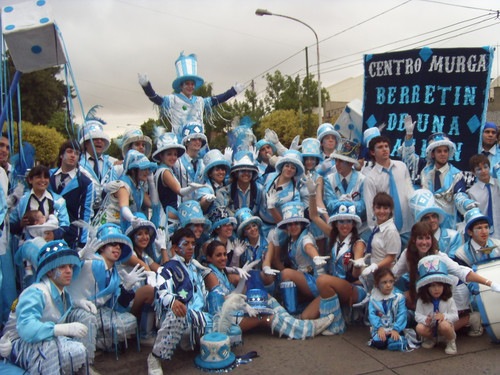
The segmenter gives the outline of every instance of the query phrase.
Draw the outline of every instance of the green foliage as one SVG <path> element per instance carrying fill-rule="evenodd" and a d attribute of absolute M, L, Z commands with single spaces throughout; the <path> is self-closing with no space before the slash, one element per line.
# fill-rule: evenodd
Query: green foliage
<path fill-rule="evenodd" d="M 107 154 L 120 160 L 124 159 L 123 158 L 121 149 L 119 145 L 119 142 L 122 137 L 123 136 L 120 136 L 116 139 L 112 139 L 110 145 L 110 146 L 106 152 Z"/>
<path fill-rule="evenodd" d="M 293 110 L 276 110 L 263 118 L 260 124 L 258 133 L 263 135 L 266 128 L 274 130 L 279 137 L 282 144 L 286 147 L 288 147 L 295 136 L 299 135 L 302 139 L 304 135 L 304 128 L 299 126 L 299 118 L 297 112 Z"/>

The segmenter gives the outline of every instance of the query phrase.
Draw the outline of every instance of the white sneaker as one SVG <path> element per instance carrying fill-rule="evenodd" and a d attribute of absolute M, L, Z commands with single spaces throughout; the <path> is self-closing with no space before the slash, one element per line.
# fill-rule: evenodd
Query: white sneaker
<path fill-rule="evenodd" d="M 481 318 L 479 312 L 473 312 L 469 314 L 469 323 L 470 327 L 467 333 L 468 336 L 473 337 L 477 337 L 482 335 L 483 333 L 483 328 L 481 322 Z"/>
<path fill-rule="evenodd" d="M 153 355 L 151 352 L 148 356 L 147 360 L 148 368 L 148 375 L 163 375 L 162 367 L 161 364 L 161 360 Z"/>
<path fill-rule="evenodd" d="M 451 340 L 447 342 L 447 345 L 445 349 L 445 353 L 450 355 L 454 355 L 457 354 L 456 340 Z"/>
<path fill-rule="evenodd" d="M 423 340 L 421 346 L 422 348 L 429 349 L 433 348 L 436 344 L 436 343 L 435 339 L 431 338 L 432 339 L 426 338 L 424 339 Z"/>

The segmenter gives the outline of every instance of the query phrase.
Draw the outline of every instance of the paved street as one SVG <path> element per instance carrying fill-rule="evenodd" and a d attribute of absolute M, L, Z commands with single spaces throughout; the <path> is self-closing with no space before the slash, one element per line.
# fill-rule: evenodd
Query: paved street
<path fill-rule="evenodd" d="M 491 343 L 486 333 L 478 338 L 471 338 L 460 334 L 457 339 L 458 356 L 451 356 L 444 354 L 444 346 L 431 349 L 418 349 L 408 353 L 382 351 L 371 348 L 366 345 L 369 335 L 368 327 L 350 326 L 344 335 L 331 337 L 319 336 L 312 340 L 294 341 L 270 336 L 269 332 L 262 330 L 244 334 L 244 345 L 233 350 L 237 356 L 251 351 L 257 351 L 260 356 L 252 361 L 233 370 L 234 374 L 270 374 L 275 375 L 290 374 L 340 374 L 344 375 L 355 374 L 375 374 L 379 375 L 396 374 L 402 375 L 411 374 L 452 374 L 457 375 L 500 374 L 500 345 Z M 144 346 L 139 354 L 135 347 L 135 342 L 131 343 L 131 347 L 116 361 L 114 354 L 106 353 L 96 357 L 96 369 L 102 374 L 114 375 L 127 374 L 147 374 L 146 359 L 150 349 Z M 179 350 L 172 361 L 163 363 L 164 374 L 200 375 L 204 373 L 195 367 L 193 361 L 198 352 L 183 352 Z"/>

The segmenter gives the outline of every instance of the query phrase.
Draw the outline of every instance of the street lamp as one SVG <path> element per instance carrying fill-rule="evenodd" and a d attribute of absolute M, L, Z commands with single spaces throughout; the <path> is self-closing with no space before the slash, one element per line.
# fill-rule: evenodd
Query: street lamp
<path fill-rule="evenodd" d="M 304 22 L 296 18 L 281 14 L 273 13 L 265 9 L 257 9 L 255 12 L 256 15 L 261 16 L 265 16 L 265 15 L 281 17 L 289 19 L 298 22 L 302 24 L 308 28 L 313 32 L 316 39 L 317 64 L 318 88 L 318 108 L 319 116 L 318 114 L 319 126 L 322 122 L 322 110 L 321 91 L 320 68 L 319 38 L 316 32 L 311 26 Z"/>

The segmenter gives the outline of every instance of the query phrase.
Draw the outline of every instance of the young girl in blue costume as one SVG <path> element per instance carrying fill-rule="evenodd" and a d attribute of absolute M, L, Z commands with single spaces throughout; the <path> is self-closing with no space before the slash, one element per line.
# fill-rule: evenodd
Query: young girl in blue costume
<path fill-rule="evenodd" d="M 419 280 L 417 281 L 418 297 L 415 314 L 415 318 L 417 322 L 416 332 L 423 337 L 422 347 L 428 349 L 435 347 L 438 336 L 443 336 L 447 344 L 444 353 L 452 355 L 457 354 L 456 341 L 456 335 L 453 323 L 459 319 L 457 308 L 453 298 L 451 286 L 453 283 L 452 279 L 448 276 L 448 269 L 440 256 L 432 255 L 421 259 L 418 264 Z"/>
<path fill-rule="evenodd" d="M 298 179 L 303 175 L 304 171 L 301 153 L 295 150 L 287 150 L 276 164 L 276 172 L 269 173 L 265 179 L 261 204 L 259 210 L 259 216 L 263 222 L 263 232 L 266 237 L 270 230 L 274 228 L 278 222 L 282 221 L 282 207 L 285 203 L 293 201 L 300 202 L 300 197 L 299 190 L 297 186 Z"/>
<path fill-rule="evenodd" d="M 195 259 L 199 258 L 201 253 L 201 258 L 203 258 L 202 247 L 208 238 L 211 227 L 211 222 L 204 215 L 199 201 L 189 200 L 181 203 L 178 210 L 179 228 L 189 228 L 195 236 Z"/>
<path fill-rule="evenodd" d="M 47 243 L 40 249 L 38 256 L 36 282 L 26 289 L 21 294 L 14 313 L 12 313 L 4 331 L 12 341 L 12 350 L 10 359 L 19 366 L 33 374 L 69 374 L 78 372 L 85 373 L 88 360 L 86 347 L 75 339 L 87 336 L 88 326 L 78 322 L 70 322 L 69 314 L 74 300 L 67 289 L 70 284 L 78 275 L 80 271 L 80 260 L 77 252 L 69 248 L 65 241 L 52 241 Z"/>
<path fill-rule="evenodd" d="M 156 171 L 157 167 L 156 163 L 150 162 L 146 156 L 135 150 L 129 150 L 124 161 L 124 168 L 125 174 L 121 176 L 119 180 L 113 181 L 106 185 L 105 189 L 109 197 L 107 204 L 103 205 L 104 216 L 100 223 L 106 222 L 110 223 L 121 224 L 122 230 L 126 230 L 130 224 L 134 225 L 139 219 L 133 214 L 137 212 L 141 212 L 146 208 L 152 208 L 153 212 L 152 221 L 159 224 L 159 220 L 161 207 L 152 172 Z M 145 191 L 145 184 L 148 184 L 148 192 Z"/>
<path fill-rule="evenodd" d="M 231 166 L 232 151 L 227 151 L 223 154 L 217 148 L 209 151 L 203 156 L 204 172 L 205 186 L 199 189 L 197 193 L 203 212 L 208 212 L 213 208 L 218 191 L 224 188 L 227 183 L 227 179 Z"/>
<path fill-rule="evenodd" d="M 87 346 L 104 350 L 111 350 L 116 340 L 125 341 L 136 333 L 137 325 L 136 317 L 130 313 L 126 312 L 130 303 L 136 297 L 134 286 L 145 278 L 144 269 L 137 265 L 129 274 L 120 270 L 119 274 L 116 266 L 125 262 L 130 258 L 133 246 L 129 238 L 123 234 L 117 224 L 105 224 L 99 228 L 96 239 L 86 246 L 86 251 L 82 251 L 81 256 L 84 260 L 81 274 L 70 287 L 70 292 L 76 299 L 86 301 L 70 314 L 70 320 L 84 322 L 90 329 Z M 93 351 L 89 350 L 89 358 L 94 356 Z"/>
<path fill-rule="evenodd" d="M 374 272 L 374 287 L 371 294 L 368 306 L 368 311 L 372 337 L 371 346 L 381 349 L 386 349 L 400 351 L 404 351 L 406 347 L 406 341 L 402 333 L 406 327 L 407 321 L 407 312 L 404 295 L 399 293 L 395 293 L 394 288 L 395 279 L 391 270 L 386 267 L 381 267 Z"/>
<path fill-rule="evenodd" d="M 317 314 L 318 309 L 321 317 L 331 312 L 335 314 L 334 324 L 322 333 L 325 335 L 339 334 L 345 332 L 345 324 L 339 304 L 350 307 L 354 304 L 361 302 L 367 294 L 359 279 L 364 262 L 365 243 L 360 237 L 358 231 L 361 225 L 361 220 L 356 211 L 356 206 L 351 201 L 338 201 L 334 209 L 334 214 L 330 217 L 328 225 L 319 217 L 314 202 L 310 205 L 310 217 L 329 238 L 331 246 L 331 261 L 328 274 L 320 275 L 316 282 L 320 297 L 310 304 L 301 316 L 306 317 L 310 314 Z"/>
<path fill-rule="evenodd" d="M 309 302 L 319 295 L 316 283 L 317 276 L 325 273 L 326 260 L 330 256 L 319 256 L 314 238 L 309 232 L 307 228 L 309 220 L 304 217 L 304 205 L 300 202 L 287 202 L 283 207 L 283 220 L 279 222 L 276 231 L 270 235 L 271 240 L 268 251 L 273 260 L 273 264 L 280 270 L 281 282 L 280 286 L 285 306 L 288 311 L 293 314 L 297 312 L 299 302 Z"/>
<path fill-rule="evenodd" d="M 322 332 L 333 321 L 333 315 L 315 320 L 303 320 L 297 319 L 292 316 L 280 305 L 276 299 L 272 297 L 267 297 L 267 314 L 263 316 L 245 316 L 241 319 L 236 317 L 234 323 L 238 324 L 243 332 L 250 330 L 256 327 L 269 327 L 272 333 L 276 332 L 289 338 L 294 339 L 301 339 L 310 338 Z M 227 254 L 224 246 L 221 242 L 214 240 L 207 246 L 207 259 L 209 266 L 213 273 L 218 279 L 219 285 L 209 293 L 209 301 L 214 302 L 210 295 L 217 293 L 225 297 L 232 293 L 242 293 L 245 286 L 245 281 L 243 278 L 236 288 L 229 280 L 226 273 L 225 266 L 227 259 Z M 223 298 L 219 306 L 215 302 L 214 310 L 210 313 L 216 313 L 218 309 L 222 306 Z M 248 269 L 252 268 L 254 262 L 248 264 Z M 259 277 L 259 273 L 255 273 L 252 277 Z M 247 266 L 243 269 L 247 272 Z M 262 293 L 266 293 L 263 289 Z"/>

